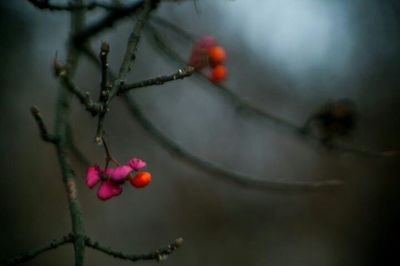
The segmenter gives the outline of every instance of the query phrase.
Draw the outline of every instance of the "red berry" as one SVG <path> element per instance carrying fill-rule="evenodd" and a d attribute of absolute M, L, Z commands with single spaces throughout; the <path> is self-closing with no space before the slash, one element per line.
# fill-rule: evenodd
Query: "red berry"
<path fill-rule="evenodd" d="M 214 46 L 216 47 L 212 47 L 208 50 L 208 54 L 209 62 L 210 66 L 213 67 L 222 64 L 226 61 L 226 54 L 225 49 L 219 46 Z"/>
<path fill-rule="evenodd" d="M 209 78 L 212 82 L 217 83 L 218 83 L 226 79 L 228 72 L 226 68 L 222 65 L 217 65 L 217 66 L 213 68 L 209 74 Z"/>
<path fill-rule="evenodd" d="M 130 181 L 131 185 L 137 188 L 142 188 L 146 186 L 151 182 L 151 178 L 152 178 L 150 173 L 148 172 L 138 172 Z"/>

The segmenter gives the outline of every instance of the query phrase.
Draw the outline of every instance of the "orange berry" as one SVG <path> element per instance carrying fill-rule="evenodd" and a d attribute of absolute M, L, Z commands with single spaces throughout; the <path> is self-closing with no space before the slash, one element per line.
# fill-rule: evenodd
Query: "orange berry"
<path fill-rule="evenodd" d="M 130 180 L 131 185 L 137 188 L 142 188 L 148 185 L 151 181 L 152 176 L 151 175 L 149 172 L 139 172 L 131 179 Z"/>
<path fill-rule="evenodd" d="M 217 83 L 218 83 L 226 79 L 228 72 L 226 68 L 222 65 L 218 65 L 212 69 L 209 74 L 209 78 L 212 82 Z"/>
<path fill-rule="evenodd" d="M 215 66 L 222 64 L 226 61 L 226 54 L 225 49 L 219 46 L 214 46 L 209 49 L 208 52 L 209 63 L 212 67 Z"/>

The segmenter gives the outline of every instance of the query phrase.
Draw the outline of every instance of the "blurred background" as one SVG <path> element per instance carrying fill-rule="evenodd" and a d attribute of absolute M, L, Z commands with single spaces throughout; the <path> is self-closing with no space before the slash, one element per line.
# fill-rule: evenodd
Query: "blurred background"
<path fill-rule="evenodd" d="M 341 190 L 304 193 L 252 190 L 228 183 L 180 161 L 159 145 L 128 112 L 122 101 L 116 99 L 106 120 L 106 128 L 110 147 L 115 157 L 124 162 L 136 155 L 146 160 L 153 175 L 153 183 L 144 190 L 134 190 L 127 185 L 122 196 L 103 203 L 84 185 L 85 167 L 77 161 L 73 161 L 87 234 L 105 245 L 130 253 L 142 253 L 163 246 L 181 235 L 185 240 L 184 246 L 168 258 L 164 265 L 342 265 L 389 265 L 390 258 L 398 261 L 397 253 L 399 234 L 396 217 L 399 212 L 399 158 L 371 158 L 329 151 L 298 137 L 285 128 L 268 121 L 240 112 L 209 82 L 193 77 L 131 92 L 149 119 L 164 133 L 195 155 L 231 170 L 272 181 L 307 181 L 337 179 L 345 180 L 348 184 Z M 400 117 L 398 108 L 400 101 L 400 1 L 343 0 L 333 1 L 312 0 L 218 1 L 208 0 L 161 4 L 155 14 L 198 36 L 212 35 L 227 49 L 229 77 L 225 84 L 234 92 L 260 108 L 301 126 L 311 114 L 327 101 L 344 98 L 351 98 L 358 107 L 359 120 L 352 135 L 342 140 L 377 151 L 400 148 Z M 56 52 L 64 60 L 66 40 L 69 30 L 69 12 L 48 12 L 37 10 L 26 1 L 0 1 L 0 78 L 2 95 L 0 99 L 0 162 L 3 173 L 1 179 L 0 257 L 11 257 L 70 231 L 70 221 L 66 199 L 54 148 L 40 139 L 37 128 L 29 112 L 29 106 L 38 105 L 48 126 L 52 129 L 58 84 L 51 71 L 51 62 Z M 148 35 L 144 35 L 129 81 L 135 81 L 173 72 L 182 67 L 166 57 L 152 45 Z M 94 143 L 96 121 L 74 99 L 71 119 L 75 138 L 79 146 L 92 163 L 103 163 L 104 151 Z M 133 22 L 127 19 L 92 40 L 92 47 L 98 50 L 102 40 L 111 44 L 110 65 L 115 70 L 119 66 Z M 83 57 L 75 80 L 80 88 L 97 95 L 100 79 L 98 71 Z M 30 261 L 25 265 L 73 265 L 73 246 L 64 246 Z M 178 35 L 160 26 L 156 26 L 168 43 L 184 57 L 188 59 L 192 45 Z M 87 248 L 86 265 L 130 265 Z M 89 22 L 104 14 L 100 9 L 87 18 Z M 153 265 L 155 261 L 135 263 L 139 265 Z"/>

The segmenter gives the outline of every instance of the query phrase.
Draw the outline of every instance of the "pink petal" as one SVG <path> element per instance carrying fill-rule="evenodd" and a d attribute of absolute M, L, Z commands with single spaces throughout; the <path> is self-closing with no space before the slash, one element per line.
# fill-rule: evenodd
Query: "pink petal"
<path fill-rule="evenodd" d="M 117 196 L 121 194 L 122 192 L 122 188 L 119 186 L 109 181 L 105 181 L 103 182 L 102 182 L 97 193 L 97 197 L 101 200 L 107 200 L 115 196 Z"/>
<path fill-rule="evenodd" d="M 215 38 L 211 36 L 204 36 L 196 43 L 196 47 L 197 46 L 202 49 L 208 49 L 212 47 L 217 45 L 217 42 Z"/>
<path fill-rule="evenodd" d="M 138 158 L 135 158 L 131 159 L 128 163 L 128 165 L 135 171 L 137 171 L 145 167 L 146 167 L 146 162 Z"/>
<path fill-rule="evenodd" d="M 127 165 L 123 165 L 112 169 L 106 169 L 106 175 L 110 177 L 112 181 L 120 183 L 120 182 L 124 182 L 127 178 L 127 176 L 131 173 L 133 169 L 129 166 Z"/>
<path fill-rule="evenodd" d="M 91 189 L 100 181 L 101 177 L 101 171 L 99 166 L 92 166 L 88 168 L 87 172 L 86 181 L 86 185 Z"/>

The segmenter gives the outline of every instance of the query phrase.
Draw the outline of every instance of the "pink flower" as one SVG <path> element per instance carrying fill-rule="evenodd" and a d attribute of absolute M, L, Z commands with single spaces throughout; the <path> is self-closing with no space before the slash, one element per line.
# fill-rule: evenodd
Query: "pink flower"
<path fill-rule="evenodd" d="M 122 187 L 119 186 L 124 183 L 128 178 L 131 172 L 133 171 L 131 167 L 127 165 L 123 165 L 115 168 L 108 168 L 102 171 L 98 165 L 89 167 L 87 172 L 86 181 L 87 186 L 91 189 L 96 186 L 100 182 L 101 182 L 100 186 L 97 192 L 97 197 L 102 200 L 107 200 L 113 197 L 120 195 L 122 192 Z"/>
<path fill-rule="evenodd" d="M 146 167 L 146 162 L 138 158 L 134 158 L 129 161 L 128 160 L 128 165 L 135 171 L 137 171 L 145 167 Z"/>
<path fill-rule="evenodd" d="M 107 168 L 103 170 L 97 165 L 89 167 L 87 171 L 86 180 L 86 185 L 91 189 L 95 187 L 99 182 L 100 184 L 99 188 L 97 192 L 97 197 L 101 200 L 107 200 L 112 198 L 121 194 L 123 190 L 121 186 L 128 180 L 130 179 L 130 176 L 133 171 L 138 171 L 146 166 L 146 162 L 138 158 L 132 158 L 128 163 L 124 165 L 120 165 L 114 168 Z"/>

